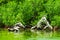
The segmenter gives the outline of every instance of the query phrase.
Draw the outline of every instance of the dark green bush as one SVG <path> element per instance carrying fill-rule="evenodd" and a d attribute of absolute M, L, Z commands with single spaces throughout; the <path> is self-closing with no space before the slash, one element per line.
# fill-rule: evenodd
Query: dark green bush
<path fill-rule="evenodd" d="M 60 18 L 60 0 L 11 0 L 5 1 L 7 0 L 4 1 L 0 0 L 0 12 L 1 16 L 0 17 L 1 23 L 6 25 L 9 26 L 13 25 L 18 22 L 21 22 L 25 25 L 32 25 L 32 26 L 37 24 L 37 23 L 41 18 L 42 16 L 46 15 L 47 17 L 48 22 L 49 21 L 52 26 L 60 26 L 60 20 L 59 22 Z"/>

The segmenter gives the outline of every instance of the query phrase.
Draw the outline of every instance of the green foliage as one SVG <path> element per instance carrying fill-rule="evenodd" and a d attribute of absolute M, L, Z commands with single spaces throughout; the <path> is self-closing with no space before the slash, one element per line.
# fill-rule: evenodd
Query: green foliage
<path fill-rule="evenodd" d="M 22 13 L 19 12 L 20 8 L 19 10 L 17 4 L 15 1 L 10 1 L 12 2 L 8 2 L 7 4 L 0 6 L 0 12 L 1 10 L 0 14 L 2 15 L 1 18 L 2 19 L 4 20 L 2 21 L 4 24 L 10 26 L 8 25 L 12 25 L 17 22 L 22 21 Z"/>
<path fill-rule="evenodd" d="M 60 18 L 60 0 L 7 0 L 9 1 L 5 0 L 0 0 L 0 15 L 1 13 L 0 17 L 1 23 L 2 23 L 6 25 L 10 26 L 18 22 L 22 22 L 24 25 L 28 25 L 26 24 L 31 25 L 32 25 L 32 26 L 37 24 L 37 23 L 41 18 L 42 16 L 47 15 L 47 19 L 50 23 L 52 26 L 60 26 L 60 20 L 59 22 Z"/>
<path fill-rule="evenodd" d="M 60 16 L 56 15 L 55 15 L 52 20 L 51 24 L 54 26 L 60 26 Z"/>

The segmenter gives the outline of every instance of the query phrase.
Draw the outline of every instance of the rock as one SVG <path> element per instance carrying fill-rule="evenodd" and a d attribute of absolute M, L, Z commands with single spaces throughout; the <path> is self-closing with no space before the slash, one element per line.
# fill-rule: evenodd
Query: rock
<path fill-rule="evenodd" d="M 20 23 L 16 23 L 13 27 L 8 28 L 8 31 L 18 32 L 20 29 L 21 28 L 25 28 L 25 27 L 22 23 L 18 22 Z"/>
<path fill-rule="evenodd" d="M 35 30 L 34 29 L 38 30 L 42 30 L 42 28 L 37 28 L 37 25 L 36 25 L 32 27 L 31 26 L 31 30 Z"/>
<path fill-rule="evenodd" d="M 19 26 L 14 26 L 14 32 L 18 32 L 20 28 Z"/>
<path fill-rule="evenodd" d="M 37 28 L 36 24 L 35 26 L 31 27 L 32 30 Z"/>
<path fill-rule="evenodd" d="M 25 28 L 25 26 L 20 22 L 18 23 L 17 23 L 13 26 L 17 26 L 21 28 Z"/>
<path fill-rule="evenodd" d="M 15 26 L 11 28 L 8 28 L 8 31 L 14 32 L 18 32 L 20 27 L 16 26 Z"/>
<path fill-rule="evenodd" d="M 41 29 L 39 30 L 46 29 L 47 27 L 50 28 L 50 30 L 54 29 L 52 27 L 47 20 L 46 17 L 42 17 L 38 22 L 36 26 L 32 27 L 31 29 L 37 28 L 38 30 Z"/>
<path fill-rule="evenodd" d="M 8 31 L 12 31 L 13 33 L 14 29 L 12 28 L 8 28 Z"/>
<path fill-rule="evenodd" d="M 39 19 L 39 22 L 37 24 L 37 28 L 40 28 L 38 27 L 42 28 L 41 22 L 42 24 L 42 22 L 46 24 L 43 28 L 44 29 L 48 28 L 47 27 L 51 29 L 52 31 L 53 28 L 52 27 L 47 20 L 46 17 L 42 17 L 40 21 Z"/>

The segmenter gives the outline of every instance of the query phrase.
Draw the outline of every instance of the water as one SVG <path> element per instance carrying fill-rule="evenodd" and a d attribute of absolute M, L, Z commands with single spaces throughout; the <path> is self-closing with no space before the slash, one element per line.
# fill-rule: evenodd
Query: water
<path fill-rule="evenodd" d="M 13 32 L 9 32 L 6 30 L 1 30 L 0 33 L 0 40 L 60 40 L 60 32 L 58 31 L 53 31 L 55 32 L 51 31 L 33 31 L 29 30 L 21 31 L 17 33 Z"/>

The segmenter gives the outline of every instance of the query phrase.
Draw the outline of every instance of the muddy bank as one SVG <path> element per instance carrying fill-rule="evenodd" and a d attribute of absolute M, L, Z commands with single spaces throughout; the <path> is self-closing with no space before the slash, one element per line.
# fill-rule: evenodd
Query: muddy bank
<path fill-rule="evenodd" d="M 22 28 L 22 27 L 19 30 L 31 30 L 32 27 L 31 26 L 25 26 L 25 28 Z M 56 26 L 53 27 L 53 29 L 51 31 L 57 31 L 60 30 L 60 27 Z M 10 26 L 4 26 L 2 29 L 7 29 L 8 30 L 8 28 L 10 28 Z M 46 28 L 45 30 L 50 30 L 49 28 Z M 39 30 L 36 28 L 32 30 Z M 43 30 L 43 29 L 40 29 L 40 30 Z M 1 28 L 0 29 L 1 29 Z"/>

